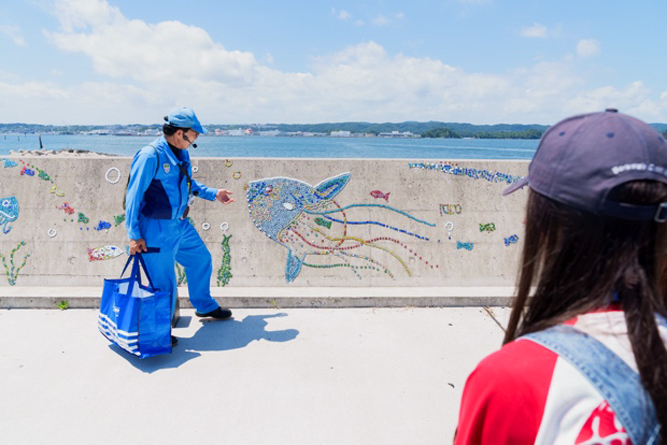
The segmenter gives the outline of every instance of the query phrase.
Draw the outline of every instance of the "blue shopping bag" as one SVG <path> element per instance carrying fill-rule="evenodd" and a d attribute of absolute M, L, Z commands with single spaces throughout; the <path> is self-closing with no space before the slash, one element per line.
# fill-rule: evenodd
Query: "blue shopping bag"
<path fill-rule="evenodd" d="M 152 283 L 141 254 L 136 254 L 129 257 L 119 279 L 105 279 L 101 301 L 98 327 L 100 331 L 106 338 L 126 351 L 141 358 L 171 353 L 171 299 L 169 293 L 155 288 Z M 147 285 L 143 285 L 141 281 L 141 271 L 142 267 L 148 281 Z M 128 267 L 132 262 L 131 275 L 127 278 L 122 278 Z"/>

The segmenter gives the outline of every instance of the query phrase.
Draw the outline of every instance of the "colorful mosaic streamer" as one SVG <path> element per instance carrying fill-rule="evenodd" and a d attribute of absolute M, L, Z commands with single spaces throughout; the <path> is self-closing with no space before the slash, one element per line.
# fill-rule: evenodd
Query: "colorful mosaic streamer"
<path fill-rule="evenodd" d="M 479 169 L 457 166 L 443 162 L 439 162 L 437 163 L 409 163 L 408 165 L 410 169 L 417 168 L 415 169 L 435 170 L 456 176 L 465 176 L 472 179 L 483 179 L 493 183 L 504 182 L 510 185 L 524 178 L 521 176 L 516 176 L 504 173 Z"/>

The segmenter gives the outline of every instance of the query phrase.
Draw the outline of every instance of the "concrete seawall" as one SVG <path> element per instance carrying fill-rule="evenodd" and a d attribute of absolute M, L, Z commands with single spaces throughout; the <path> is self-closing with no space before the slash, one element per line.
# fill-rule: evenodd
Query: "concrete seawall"
<path fill-rule="evenodd" d="M 227 206 L 197 198 L 190 211 L 191 220 L 213 255 L 212 287 L 233 293 L 233 288 L 287 288 L 298 294 L 311 289 L 354 288 L 458 288 L 505 288 L 513 286 L 522 241 L 526 191 L 502 198 L 500 191 L 527 172 L 527 161 L 445 161 L 357 159 L 306 159 L 194 158 L 194 179 L 205 185 L 232 190 L 237 202 Z M 104 277 L 117 277 L 127 257 L 122 202 L 131 159 L 124 157 L 30 155 L 0 158 L 0 253 L 5 279 L 0 280 L 0 296 L 35 287 L 100 287 Z M 177 274 L 184 279 L 184 272 L 178 268 Z"/>

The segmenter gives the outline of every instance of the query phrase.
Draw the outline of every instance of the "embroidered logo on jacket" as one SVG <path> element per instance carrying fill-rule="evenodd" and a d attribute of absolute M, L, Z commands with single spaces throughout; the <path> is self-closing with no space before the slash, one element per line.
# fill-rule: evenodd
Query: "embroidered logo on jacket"
<path fill-rule="evenodd" d="M 170 165 L 169 163 L 165 163 L 164 162 L 163 167 L 164 172 L 168 174 L 170 171 Z"/>

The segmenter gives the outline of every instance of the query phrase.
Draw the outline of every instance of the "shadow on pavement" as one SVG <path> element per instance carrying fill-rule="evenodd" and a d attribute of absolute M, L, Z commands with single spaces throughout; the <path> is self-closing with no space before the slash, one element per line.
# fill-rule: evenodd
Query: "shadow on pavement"
<path fill-rule="evenodd" d="M 112 344 L 110 348 L 120 356 L 126 359 L 132 366 L 146 373 L 152 373 L 161 369 L 177 368 L 184 363 L 201 355 L 199 351 L 223 351 L 242 348 L 254 341 L 264 340 L 274 342 L 285 342 L 293 340 L 298 336 L 299 331 L 295 329 L 289 329 L 274 331 L 266 331 L 268 323 L 265 319 L 288 316 L 284 313 L 269 315 L 252 315 L 244 317 L 241 321 L 233 319 L 223 321 L 210 319 L 200 319 L 201 326 L 193 337 L 187 338 L 178 335 L 178 328 L 171 333 L 179 338 L 179 344 L 173 348 L 172 354 L 140 359 L 129 354 Z"/>

